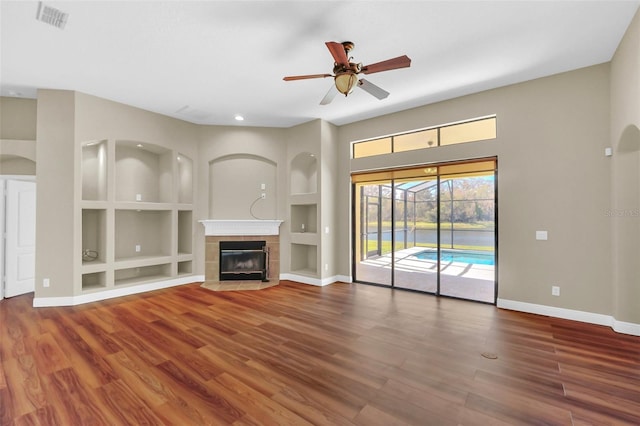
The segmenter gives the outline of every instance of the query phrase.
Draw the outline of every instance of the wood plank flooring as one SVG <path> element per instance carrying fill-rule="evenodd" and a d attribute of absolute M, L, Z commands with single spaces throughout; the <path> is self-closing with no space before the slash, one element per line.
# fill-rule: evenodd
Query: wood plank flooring
<path fill-rule="evenodd" d="M 126 424 L 225 425 L 514 425 L 640 425 L 640 338 L 615 333 L 610 328 L 497 309 L 493 306 L 357 284 L 337 283 L 324 288 L 283 281 L 277 286 L 262 291 L 212 292 L 195 284 L 74 307 L 32 309 L 32 294 L 0 301 L 0 425 L 122 425 Z M 482 353 L 495 353 L 498 359 L 485 358 Z"/>

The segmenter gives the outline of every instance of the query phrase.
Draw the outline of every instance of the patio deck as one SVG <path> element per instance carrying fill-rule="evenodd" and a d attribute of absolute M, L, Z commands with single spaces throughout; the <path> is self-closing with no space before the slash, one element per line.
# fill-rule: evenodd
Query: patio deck
<path fill-rule="evenodd" d="M 495 266 L 456 262 L 441 262 L 441 295 L 449 296 L 485 302 L 494 303 Z M 435 293 L 437 284 L 437 261 L 418 259 L 415 254 L 424 251 L 425 247 L 414 247 L 396 251 L 395 274 L 395 287 Z M 361 281 L 382 284 L 389 284 L 391 273 L 391 254 L 369 258 L 356 264 L 356 280 Z"/>

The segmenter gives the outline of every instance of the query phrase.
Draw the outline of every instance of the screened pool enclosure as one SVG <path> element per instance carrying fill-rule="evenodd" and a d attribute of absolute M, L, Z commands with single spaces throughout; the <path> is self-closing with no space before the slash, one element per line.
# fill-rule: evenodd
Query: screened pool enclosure
<path fill-rule="evenodd" d="M 496 174 L 495 159 L 354 175 L 354 276 L 357 281 L 494 303 L 496 290 Z"/>

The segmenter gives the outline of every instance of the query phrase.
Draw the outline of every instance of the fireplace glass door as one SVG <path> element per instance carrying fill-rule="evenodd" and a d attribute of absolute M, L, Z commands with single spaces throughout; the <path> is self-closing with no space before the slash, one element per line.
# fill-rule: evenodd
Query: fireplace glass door
<path fill-rule="evenodd" d="M 267 266 L 268 262 L 267 258 L 266 241 L 220 241 L 220 281 L 231 280 L 267 280 Z"/>

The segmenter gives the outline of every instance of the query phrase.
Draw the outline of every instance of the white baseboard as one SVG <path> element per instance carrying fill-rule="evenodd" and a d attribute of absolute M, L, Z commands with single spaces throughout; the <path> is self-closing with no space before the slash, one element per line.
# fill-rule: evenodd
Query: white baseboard
<path fill-rule="evenodd" d="M 204 275 L 192 275 L 163 281 L 151 282 L 133 286 L 113 289 L 84 294 L 76 296 L 64 297 L 36 297 L 33 301 L 33 307 L 73 306 L 88 303 L 141 293 L 156 290 L 197 282 L 204 282 L 205 278 Z"/>
<path fill-rule="evenodd" d="M 289 273 L 281 273 L 279 278 L 282 280 L 286 280 L 293 281 L 305 284 L 319 286 L 324 286 L 329 284 L 332 282 L 326 282 L 320 279 L 307 276 Z"/>
<path fill-rule="evenodd" d="M 559 318 L 572 320 L 611 327 L 615 332 L 626 334 L 640 336 L 640 324 L 628 323 L 616 320 L 613 316 L 568 309 L 517 301 L 502 299 L 498 298 L 496 307 L 505 309 L 542 315 Z"/>
<path fill-rule="evenodd" d="M 307 276 L 290 273 L 283 273 L 278 277 L 282 280 L 288 280 L 298 282 L 305 284 L 319 286 L 324 286 L 332 284 L 336 282 L 344 282 L 351 283 L 351 277 L 341 275 L 337 275 L 330 277 L 322 279 L 315 278 Z"/>
<path fill-rule="evenodd" d="M 613 330 L 619 333 L 632 335 L 636 336 L 640 336 L 640 324 L 630 323 L 626 322 L 618 321 L 614 319 L 614 322 L 612 326 Z"/>

